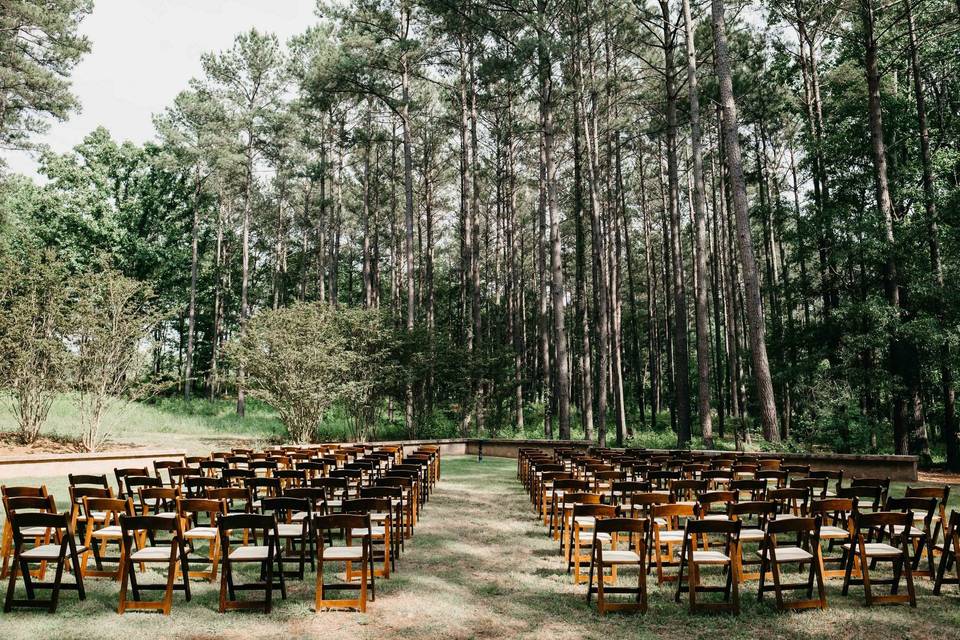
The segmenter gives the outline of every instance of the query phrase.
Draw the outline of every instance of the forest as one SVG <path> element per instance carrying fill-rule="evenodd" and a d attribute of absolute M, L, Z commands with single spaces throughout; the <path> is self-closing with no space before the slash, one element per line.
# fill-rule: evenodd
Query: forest
<path fill-rule="evenodd" d="M 243 415 L 251 379 L 234 346 L 259 318 L 299 309 L 315 314 L 362 309 L 394 335 L 373 410 L 414 437 L 442 424 L 454 434 L 581 438 L 623 447 L 648 431 L 674 433 L 676 447 L 720 445 L 912 454 L 960 468 L 955 395 L 960 301 L 960 217 L 960 3 L 941 0 L 363 0 L 318 2 L 314 22 L 287 43 L 255 28 L 237 35 L 231 48 L 203 55 L 201 72 L 154 118 L 156 137 L 143 145 L 115 140 L 105 124 L 67 154 L 38 147 L 38 179 L 0 169 L 0 242 L 7 292 L 45 263 L 77 281 L 109 270 L 153 293 L 148 378 L 165 381 L 162 393 L 196 399 L 232 398 Z M 78 106 L 70 88 L 70 72 L 93 45 L 78 30 L 93 4 L 88 0 L 54 0 L 45 9 L 13 0 L 0 15 L 0 148 L 29 148 L 52 119 L 64 119 Z M 0 362 L 23 347 L 23 334 L 0 329 Z M 290 322 L 292 349 L 309 347 L 313 334 L 302 318 Z M 4 314 L 12 315 L 17 296 L 0 294 Z M 42 295 L 31 317 L 44 317 Z"/>

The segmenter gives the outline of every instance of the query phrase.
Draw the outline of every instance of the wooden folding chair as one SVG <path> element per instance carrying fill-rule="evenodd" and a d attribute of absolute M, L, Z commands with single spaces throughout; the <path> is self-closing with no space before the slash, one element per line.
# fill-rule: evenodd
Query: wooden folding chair
<path fill-rule="evenodd" d="M 819 539 L 821 543 L 826 542 L 828 552 L 838 548 L 854 539 L 855 532 L 852 515 L 858 511 L 857 506 L 858 502 L 856 498 L 828 498 L 811 500 L 810 515 L 814 517 L 820 517 L 821 523 Z M 821 551 L 822 574 L 824 578 L 843 577 L 846 572 L 846 550 L 840 556 L 824 556 Z M 827 565 L 838 565 L 837 569 L 828 569 Z M 854 573 L 859 576 L 859 567 L 854 567 Z"/>
<path fill-rule="evenodd" d="M 170 615 L 174 590 L 182 590 L 188 603 L 191 598 L 188 561 L 183 544 L 179 518 L 150 515 L 138 516 L 120 516 L 120 523 L 122 534 L 122 555 L 118 615 L 130 610 L 160 611 L 163 615 Z M 143 566 L 147 564 L 167 564 L 167 578 L 165 583 L 141 583 L 138 579 L 135 565 Z M 148 601 L 142 599 L 141 594 L 145 590 L 163 590 L 163 596 L 160 600 Z M 154 540 L 158 531 L 172 534 L 168 543 L 147 544 L 147 540 Z M 127 599 L 128 586 L 132 590 L 133 601 Z M 175 584 L 179 575 L 182 584 Z"/>
<path fill-rule="evenodd" d="M 822 550 L 820 544 L 821 515 L 815 517 L 800 517 L 783 520 L 777 519 L 767 523 L 763 544 L 757 553 L 761 559 L 761 565 L 758 590 L 758 601 L 762 602 L 764 593 L 771 591 L 775 592 L 776 604 L 779 611 L 814 608 L 825 609 L 827 605 L 824 583 Z M 804 582 L 794 583 L 783 583 L 781 567 L 786 564 L 798 564 L 802 574 L 803 565 L 809 565 L 807 578 Z M 806 541 L 807 549 L 799 545 L 780 545 L 778 536 L 788 535 Z M 782 591 L 795 591 L 806 590 L 807 599 L 785 600 Z M 766 584 L 765 579 L 769 571 L 773 584 Z M 812 597 L 814 586 L 817 590 L 817 598 Z"/>
<path fill-rule="evenodd" d="M 935 546 L 940 555 L 933 593 L 940 596 L 943 585 L 955 584 L 960 586 L 960 563 L 958 554 L 960 549 L 960 511 L 953 509 L 944 529 L 944 544 Z M 947 577 L 947 571 L 951 566 L 955 571 L 955 577 Z"/>
<path fill-rule="evenodd" d="M 687 518 L 683 534 L 683 543 L 680 554 L 675 601 L 679 603 L 682 592 L 688 592 L 689 612 L 694 613 L 704 611 L 725 611 L 738 615 L 740 610 L 739 591 L 739 577 L 741 573 L 737 566 L 740 557 L 739 544 L 739 535 L 743 524 L 738 520 L 711 520 Z M 726 574 L 724 586 L 703 584 L 701 577 L 702 567 L 715 566 L 723 568 Z M 698 600 L 699 595 L 706 593 L 723 593 L 722 602 L 702 602 Z M 720 547 L 725 550 L 698 550 L 698 542 L 714 537 L 713 543 L 709 542 L 704 546 Z M 690 574 L 685 577 L 685 570 Z"/>
<path fill-rule="evenodd" d="M 577 503 L 573 505 L 571 524 L 571 531 L 572 551 L 568 565 L 568 571 L 572 564 L 574 584 L 580 584 L 585 581 L 586 577 L 582 575 L 582 568 L 590 566 L 593 556 L 593 543 L 598 540 L 609 542 L 605 533 L 595 537 L 593 530 L 597 521 L 606 518 L 611 518 L 617 516 L 617 508 L 609 505 Z M 602 577 L 615 583 L 616 579 L 615 566 L 611 576 Z"/>
<path fill-rule="evenodd" d="M 83 497 L 82 506 L 86 523 L 81 564 L 84 577 L 106 577 L 119 579 L 123 561 L 122 556 L 122 531 L 119 520 L 121 516 L 134 516 L 133 501 L 129 498 L 125 499 L 105 497 Z M 109 544 L 117 544 L 117 555 L 109 556 Z M 106 570 L 103 566 L 103 562 L 116 563 L 116 569 Z M 89 563 L 91 554 L 94 558 L 96 569 L 91 569 Z"/>
<path fill-rule="evenodd" d="M 302 580 L 305 573 L 305 566 L 308 561 L 313 569 L 313 555 L 315 551 L 315 539 L 312 528 L 313 510 L 313 502 L 307 498 L 288 496 L 262 498 L 260 510 L 265 515 L 273 515 L 277 521 L 276 529 L 279 542 L 284 552 L 277 560 L 279 571 L 283 576 Z M 288 556 L 291 561 L 297 561 L 298 571 L 286 572 L 283 565 Z"/>
<path fill-rule="evenodd" d="M 934 577 L 935 571 L 933 549 L 931 541 L 932 521 L 935 515 L 937 503 L 937 498 L 911 497 L 896 498 L 888 497 L 885 507 L 885 511 L 892 511 L 911 512 L 914 516 L 914 522 L 907 527 L 891 526 L 891 544 L 896 546 L 900 536 L 906 536 L 913 550 L 913 561 L 912 572 L 914 577 Z M 927 558 L 927 569 L 921 569 L 919 565 L 925 554 Z M 920 523 L 920 527 L 914 526 Z"/>
<path fill-rule="evenodd" d="M 46 499 L 48 495 L 46 486 L 33 487 L 27 486 L 11 486 L 1 485 L 0 490 L 0 499 L 4 504 L 4 509 L 7 517 L 0 535 L 0 557 L 2 557 L 0 568 L 0 579 L 6 578 L 9 574 L 9 570 L 13 553 L 13 538 L 7 505 L 7 498 L 33 497 Z M 53 512 L 57 511 L 54 504 Z"/>
<path fill-rule="evenodd" d="M 632 518 L 611 517 L 597 520 L 593 529 L 591 546 L 592 551 L 588 582 L 587 601 L 589 606 L 593 592 L 597 594 L 598 611 L 604 616 L 608 611 L 625 611 L 647 613 L 647 599 L 646 540 L 649 533 L 649 520 Z M 636 588 L 618 585 L 616 579 L 616 567 L 637 566 L 638 583 Z M 608 602 L 607 594 L 636 594 L 636 602 Z M 605 577 L 608 568 L 613 579 L 609 586 Z M 604 548 L 604 540 L 609 541 L 609 548 Z"/>
<path fill-rule="evenodd" d="M 738 539 L 738 556 L 736 566 L 739 573 L 738 579 L 740 583 L 760 578 L 760 572 L 745 573 L 745 567 L 759 567 L 761 560 L 746 556 L 744 552 L 748 545 L 762 545 L 764 539 L 767 522 L 775 516 L 777 508 L 776 504 L 771 501 L 747 501 L 727 503 L 727 517 L 731 520 L 742 521 L 742 526 Z"/>
<path fill-rule="evenodd" d="M 371 524 L 369 515 L 345 514 L 336 515 L 318 516 L 314 518 L 314 529 L 318 538 L 318 563 L 316 577 L 316 590 L 315 605 L 317 611 L 329 608 L 350 608 L 365 612 L 369 589 L 372 599 L 375 599 L 375 581 L 369 535 L 356 538 L 347 535 L 340 545 L 334 545 L 334 534 L 355 529 L 368 529 Z M 325 570 L 328 563 L 345 563 L 347 572 L 352 576 L 354 563 L 360 565 L 360 583 L 352 580 L 330 583 L 325 582 Z M 351 599 L 334 599 L 328 597 L 328 591 L 358 590 L 358 597 Z"/>
<path fill-rule="evenodd" d="M 911 607 L 916 607 L 916 601 L 908 536 L 900 536 L 900 547 L 872 540 L 876 531 L 886 528 L 892 537 L 892 528 L 898 526 L 909 528 L 913 523 L 913 513 L 876 512 L 854 514 L 855 532 L 855 540 L 842 546 L 848 551 L 846 571 L 842 593 L 847 596 L 851 584 L 863 584 L 867 606 L 879 604 L 909 602 Z M 878 561 L 890 562 L 893 566 L 893 577 L 889 579 L 877 579 L 870 576 L 871 564 Z M 873 586 L 878 584 L 888 584 L 892 587 L 889 595 L 873 596 Z M 905 577 L 908 591 L 906 595 L 897 593 L 902 573 Z M 851 576 L 855 562 L 859 564 L 862 578 L 855 580 Z"/>
<path fill-rule="evenodd" d="M 222 569 L 219 597 L 219 611 L 223 613 L 229 610 L 248 609 L 261 609 L 266 613 L 271 613 L 274 589 L 279 586 L 282 598 L 286 599 L 286 585 L 282 567 L 282 550 L 275 517 L 271 515 L 253 514 L 229 514 L 218 517 L 218 531 L 220 540 Z M 260 565 L 260 581 L 242 584 L 236 584 L 233 565 L 244 563 L 251 563 Z M 264 545 L 255 545 L 231 547 L 231 533 L 243 530 L 246 537 L 258 538 L 264 541 Z M 264 591 L 264 600 L 240 600 L 236 594 L 241 591 Z"/>
<path fill-rule="evenodd" d="M 56 613 L 61 589 L 76 589 L 80 600 L 86 599 L 78 553 L 84 549 L 77 546 L 68 514 L 40 512 L 18 512 L 14 510 L 8 513 L 12 539 L 12 565 L 4 605 L 4 612 L 9 613 L 14 607 L 47 608 L 49 613 Z M 50 583 L 34 582 L 30 568 L 30 564 L 45 564 L 52 563 L 56 565 L 54 580 Z M 56 532 L 57 543 L 48 542 L 27 548 L 26 541 L 35 537 L 29 531 L 38 529 Z M 22 575 L 26 592 L 26 599 L 15 599 L 17 575 Z M 68 558 L 74 575 L 75 584 L 63 584 L 63 575 Z M 38 589 L 51 590 L 50 600 L 38 599 L 36 593 Z"/>
<path fill-rule="evenodd" d="M 389 498 L 360 498 L 344 501 L 342 507 L 342 513 L 368 515 L 371 521 L 371 526 L 367 528 L 355 528 L 347 531 L 348 538 L 366 536 L 370 538 L 369 550 L 371 561 L 375 564 L 382 561 L 381 568 L 374 568 L 374 575 L 378 577 L 389 578 L 391 570 L 394 566 L 393 546 L 391 540 L 392 518 L 392 504 Z M 348 565 L 347 576 L 348 581 L 352 579 L 351 565 Z"/>
<path fill-rule="evenodd" d="M 686 530 L 680 521 L 693 519 L 695 515 L 695 504 L 685 504 L 656 504 L 650 506 L 650 515 L 653 520 L 651 538 L 651 542 L 657 574 L 658 585 L 676 580 L 678 575 L 668 575 L 663 569 L 673 567 L 679 567 L 679 561 L 674 561 L 675 550 L 683 545 Z"/>
<path fill-rule="evenodd" d="M 207 564 L 209 568 L 205 571 L 191 569 L 189 577 L 207 580 L 212 583 L 216 581 L 220 556 L 220 543 L 217 519 L 226 513 L 226 505 L 224 501 L 205 498 L 177 498 L 176 503 L 176 512 L 181 521 L 184 546 L 190 564 Z M 206 553 L 201 553 L 199 546 L 206 544 Z"/>

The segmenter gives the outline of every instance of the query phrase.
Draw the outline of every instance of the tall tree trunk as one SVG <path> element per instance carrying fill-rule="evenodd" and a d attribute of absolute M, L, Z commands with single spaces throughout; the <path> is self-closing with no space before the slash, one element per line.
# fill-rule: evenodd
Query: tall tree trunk
<path fill-rule="evenodd" d="M 557 405 L 560 439 L 570 439 L 570 382 L 567 339 L 565 324 L 565 298 L 561 246 L 559 230 L 558 198 L 553 153 L 554 123 L 552 102 L 553 80 L 546 28 L 545 0 L 539 0 L 540 21 L 538 25 L 538 70 L 540 94 L 540 118 L 544 175 L 546 182 L 546 205 L 550 231 L 551 261 L 551 291 L 554 321 L 555 357 L 555 366 L 557 382 Z"/>
<path fill-rule="evenodd" d="M 723 109 L 723 131 L 728 169 L 737 228 L 737 242 L 739 248 L 744 284 L 747 322 L 748 326 L 755 384 L 757 392 L 764 437 L 769 442 L 779 442 L 779 431 L 774 393 L 767 354 L 763 311 L 756 263 L 750 226 L 746 188 L 738 132 L 739 128 L 737 108 L 733 92 L 725 25 L 723 0 L 711 0 L 715 51 L 715 65 L 719 83 L 721 105 Z"/>
<path fill-rule="evenodd" d="M 940 252 L 939 225 L 932 163 L 923 84 L 918 56 L 918 48 L 912 11 L 909 1 L 905 5 L 908 24 L 909 50 L 918 122 L 926 219 L 931 268 L 934 284 L 941 300 L 945 300 L 947 295 Z M 947 467 L 952 470 L 960 470 L 960 443 L 956 421 L 956 405 L 951 358 L 951 348 L 946 336 L 949 331 L 943 304 L 938 304 L 935 314 L 942 334 L 939 349 L 939 363 L 941 375 L 941 390 L 944 408 L 942 435 L 946 449 Z"/>
<path fill-rule="evenodd" d="M 239 318 L 239 331 L 242 333 L 249 315 L 248 295 L 249 285 L 249 253 L 250 227 L 252 203 L 253 163 L 253 146 L 254 134 L 251 129 L 247 134 L 248 138 L 246 153 L 246 175 L 243 210 L 242 237 L 242 270 L 241 293 L 241 306 Z M 245 372 L 242 364 L 238 367 L 237 378 L 237 397 L 236 414 L 242 418 L 245 414 Z"/>
<path fill-rule="evenodd" d="M 707 275 L 707 261 L 708 245 L 706 225 L 705 189 L 701 142 L 700 115 L 697 76 L 695 38 L 695 24 L 692 17 L 689 0 L 683 0 L 683 10 L 686 33 L 688 86 L 690 115 L 693 194 L 693 206 L 695 217 L 695 249 L 697 353 L 698 375 L 698 413 L 702 436 L 708 448 L 712 447 L 713 441 L 710 395 L 710 342 L 708 312 Z"/>
<path fill-rule="evenodd" d="M 666 149 L 673 286 L 674 320 L 673 337 L 674 398 L 676 410 L 678 446 L 685 446 L 691 438 L 689 383 L 688 322 L 681 236 L 682 230 L 679 207 L 679 192 L 677 134 L 677 125 L 674 52 L 674 29 L 669 11 L 669 0 L 660 0 L 663 25 L 665 94 L 666 104 Z"/>
<path fill-rule="evenodd" d="M 412 333 L 415 325 L 415 302 L 416 296 L 414 276 L 414 255 L 413 251 L 414 235 L 412 136 L 409 109 L 410 98 L 409 91 L 409 69 L 406 48 L 401 57 L 401 86 L 402 98 L 400 110 L 403 142 L 405 237 L 404 249 L 407 303 L 406 308 L 406 330 Z M 414 419 L 413 390 L 409 382 L 406 389 L 405 424 L 408 437 L 415 438 L 416 434 Z M 410 26 L 410 8 L 404 4 L 401 11 L 403 17 L 402 26 L 405 42 Z"/>
<path fill-rule="evenodd" d="M 195 182 L 193 214 L 191 237 L 191 275 L 188 312 L 188 333 L 183 392 L 185 401 L 189 402 L 191 398 L 196 318 L 196 300 L 198 269 L 198 253 L 201 181 L 199 173 L 199 164 L 195 168 Z"/>

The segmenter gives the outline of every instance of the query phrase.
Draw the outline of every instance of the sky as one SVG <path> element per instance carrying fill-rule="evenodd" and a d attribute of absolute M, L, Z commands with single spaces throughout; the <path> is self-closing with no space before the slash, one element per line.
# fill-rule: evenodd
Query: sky
<path fill-rule="evenodd" d="M 142 143 L 155 137 L 151 116 L 162 111 L 187 84 L 190 79 L 201 74 L 200 58 L 202 53 L 229 48 L 235 35 L 252 27 L 277 34 L 282 43 L 315 22 L 315 0 L 96 0 L 94 10 L 81 24 L 80 31 L 91 39 L 92 49 L 79 63 L 72 74 L 72 87 L 81 104 L 81 110 L 72 114 L 66 122 L 50 121 L 49 132 L 32 140 L 47 144 L 56 152 L 68 151 L 99 125 L 105 126 L 117 140 Z M 36 176 L 36 161 L 28 152 L 1 151 L 11 171 Z"/>

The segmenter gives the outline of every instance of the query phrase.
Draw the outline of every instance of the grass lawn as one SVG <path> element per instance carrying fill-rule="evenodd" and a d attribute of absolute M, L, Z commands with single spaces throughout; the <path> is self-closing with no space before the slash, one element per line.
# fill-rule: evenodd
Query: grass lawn
<path fill-rule="evenodd" d="M 291 582 L 289 600 L 277 603 L 274 614 L 216 613 L 217 588 L 194 581 L 194 601 L 186 604 L 178 594 L 171 617 L 147 613 L 114 614 L 118 586 L 109 580 L 88 579 L 88 601 L 78 604 L 75 593 L 64 594 L 56 616 L 31 611 L 0 615 L 0 635 L 4 638 L 131 638 L 135 636 L 177 638 L 321 637 L 326 638 L 577 638 L 785 638 L 868 638 L 872 640 L 955 637 L 960 623 L 960 596 L 953 586 L 940 598 L 933 597 L 928 579 L 917 579 L 918 609 L 901 606 L 866 608 L 859 589 L 842 598 L 839 580 L 829 580 L 827 612 L 777 614 L 769 603 L 759 605 L 755 597 L 756 583 L 747 583 L 742 590 L 742 616 L 689 616 L 684 606 L 673 603 L 673 589 L 651 586 L 650 611 L 646 616 L 598 615 L 584 602 L 584 586 L 572 586 L 556 547 L 536 521 L 525 494 L 515 478 L 515 460 L 488 458 L 479 464 L 473 457 L 445 458 L 442 479 L 392 579 L 378 581 L 377 598 L 366 615 L 344 612 L 312 612 L 312 575 L 303 583 Z M 66 498 L 65 482 L 47 483 L 58 498 Z M 30 483 L 29 478 L 7 484 Z"/>

